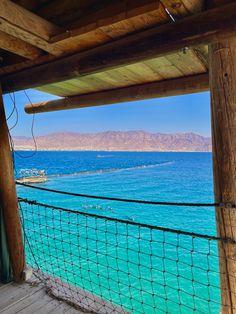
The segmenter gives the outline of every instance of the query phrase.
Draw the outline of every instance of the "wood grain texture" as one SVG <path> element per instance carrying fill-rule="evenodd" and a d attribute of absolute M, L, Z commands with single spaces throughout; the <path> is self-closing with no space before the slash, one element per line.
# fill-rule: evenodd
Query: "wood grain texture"
<path fill-rule="evenodd" d="M 118 23 L 123 21 L 127 21 L 132 18 L 144 15 L 148 13 L 157 12 L 159 8 L 159 0 L 138 0 L 132 1 L 122 0 L 118 2 L 111 2 L 97 10 L 92 11 L 90 14 L 85 15 L 71 23 L 64 26 L 67 31 L 63 33 L 51 37 L 51 42 L 56 42 L 65 38 L 83 34 L 91 32 L 100 28 Z M 126 31 L 126 27 L 124 27 L 124 32 Z"/>
<path fill-rule="evenodd" d="M 145 0 L 131 1 L 124 0 L 117 2 L 113 1 L 100 9 L 82 17 L 75 22 L 64 26 L 66 31 L 50 38 L 51 46 L 58 45 L 63 46 L 66 53 L 70 53 L 82 51 L 108 42 L 113 39 L 117 39 L 135 32 L 149 28 L 156 25 L 160 25 L 169 21 L 168 16 L 163 7 L 159 6 L 159 0 Z"/>
<path fill-rule="evenodd" d="M 83 62 L 80 67 L 80 73 L 84 74 L 98 71 L 102 68 L 110 68 L 118 66 L 125 63 L 132 63 L 150 58 L 164 55 L 182 48 L 189 47 L 215 42 L 228 36 L 233 36 L 236 31 L 236 2 L 223 7 L 214 9 L 185 18 L 175 23 L 171 23 L 132 35 L 125 38 L 103 46 L 97 49 L 96 55 L 92 53 L 83 58 Z"/>
<path fill-rule="evenodd" d="M 0 17 L 5 20 L 19 27 L 20 28 L 25 30 L 43 39 L 48 40 L 51 36 L 56 34 L 62 30 L 54 24 L 44 19 L 29 11 L 9 0 L 0 0 Z"/>
<path fill-rule="evenodd" d="M 63 49 L 58 45 L 54 45 L 52 46 L 48 44 L 50 37 L 62 31 L 59 27 L 45 20 L 11 1 L 7 0 L 0 0 L 0 30 L 8 34 L 26 42 L 32 45 L 48 52 L 55 55 L 63 54 Z"/>
<path fill-rule="evenodd" d="M 211 110 L 212 116 L 213 161 L 215 202 L 219 203 L 232 203 L 236 204 L 236 91 L 235 87 L 236 77 L 236 38 L 228 40 L 222 41 L 209 47 L 210 69 Z M 232 244 L 226 243 L 219 246 L 221 281 L 221 293 L 222 303 L 221 314 L 235 313 L 236 303 L 236 281 L 235 277 L 236 271 L 236 246 Z M 222 237 L 227 237 L 236 241 L 236 214 L 235 209 L 225 208 L 216 208 L 216 214 L 217 228 L 218 234 Z"/>
<path fill-rule="evenodd" d="M 128 87 L 119 89 L 115 89 L 102 92 L 93 93 L 65 98 L 56 100 L 26 105 L 24 110 L 28 113 L 36 113 L 63 110 L 80 108 L 126 102 L 131 101 L 142 100 L 150 98 L 166 97 L 169 96 L 200 92 L 208 90 L 208 74 L 202 74 L 197 76 L 193 76 L 158 82 L 150 83 Z"/>
<path fill-rule="evenodd" d="M 21 56 L 25 58 L 33 60 L 39 57 L 42 53 L 43 52 L 39 49 L 19 39 L 12 36 L 1 31 L 0 32 L 0 48 L 11 52 Z"/>
<path fill-rule="evenodd" d="M 195 14 L 204 10 L 205 8 L 205 1 L 203 0 L 162 0 L 163 5 L 166 7 L 173 17 L 177 20 L 181 18 L 185 17 L 189 15 Z"/>
<path fill-rule="evenodd" d="M 99 73 L 111 69 L 135 63 L 139 61 L 149 60 L 155 57 L 161 57 L 177 51 L 186 47 L 198 46 L 204 43 L 213 43 L 223 38 L 233 36 L 236 32 L 236 3 L 231 4 L 185 18 L 174 24 L 168 24 L 138 33 L 129 36 L 90 50 L 55 60 L 46 64 L 40 65 L 2 78 L 3 90 L 7 92 L 14 90 L 18 90 L 30 87 L 38 87 L 52 83 L 59 82 L 94 73 Z"/>
<path fill-rule="evenodd" d="M 9 283 L 11 284 L 4 285 L 0 287 L 0 313 L 5 314 L 17 314 L 15 313 L 24 314 L 35 314 L 33 313 L 42 314 L 47 314 L 52 313 L 61 314 L 68 313 L 79 314 L 85 312 L 75 309 L 66 303 L 54 299 L 47 294 L 45 288 L 42 284 L 31 285 L 27 283 L 19 284 Z"/>
<path fill-rule="evenodd" d="M 22 277 L 25 265 L 24 245 L 23 243 L 20 218 L 18 208 L 18 202 L 14 178 L 13 165 L 8 135 L 8 128 L 6 122 L 4 107 L 1 91 L 0 89 L 0 162 L 0 205 L 2 209 L 4 219 L 9 252 L 10 256 L 11 264 L 15 281 L 19 282 L 23 280 Z"/>
<path fill-rule="evenodd" d="M 47 92 L 52 93 L 58 96 L 70 96 L 117 88 L 121 87 L 130 86 L 137 84 L 141 84 L 179 77 L 187 76 L 206 72 L 206 68 L 190 49 L 185 52 L 180 51 L 176 54 L 172 54 L 165 57 L 156 58 L 148 61 L 128 65 L 124 67 L 117 68 L 89 75 L 81 76 L 77 78 L 68 80 L 62 82 L 41 86 L 36 89 Z"/>

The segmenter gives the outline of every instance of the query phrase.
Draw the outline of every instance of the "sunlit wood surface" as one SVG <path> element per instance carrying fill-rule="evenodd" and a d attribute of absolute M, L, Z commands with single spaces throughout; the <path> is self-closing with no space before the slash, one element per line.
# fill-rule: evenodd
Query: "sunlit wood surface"
<path fill-rule="evenodd" d="M 40 313 L 45 314 L 49 313 L 52 314 L 59 314 L 61 313 L 72 314 L 84 313 L 75 309 L 66 303 L 53 298 L 46 294 L 45 288 L 41 285 L 31 285 L 27 283 L 21 284 L 12 283 L 4 284 L 0 283 L 0 313 L 9 314 L 13 314 L 17 313 L 22 314 L 31 314 L 35 313 L 40 314 Z"/>

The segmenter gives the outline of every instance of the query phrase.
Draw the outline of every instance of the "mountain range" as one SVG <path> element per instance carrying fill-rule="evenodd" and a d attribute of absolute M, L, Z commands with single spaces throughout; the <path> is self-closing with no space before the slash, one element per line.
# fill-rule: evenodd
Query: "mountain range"
<path fill-rule="evenodd" d="M 163 151 L 206 152 L 211 151 L 211 141 L 210 137 L 206 137 L 193 133 L 176 133 L 172 134 L 156 133 L 151 133 L 144 131 L 128 131 L 124 132 L 118 131 L 106 131 L 108 132 L 94 133 L 75 133 L 69 132 L 53 133 L 42 136 L 37 136 L 35 139 L 38 150 L 75 150 L 116 151 Z M 15 150 L 34 150 L 35 148 L 34 142 L 32 138 L 20 136 L 13 137 Z"/>

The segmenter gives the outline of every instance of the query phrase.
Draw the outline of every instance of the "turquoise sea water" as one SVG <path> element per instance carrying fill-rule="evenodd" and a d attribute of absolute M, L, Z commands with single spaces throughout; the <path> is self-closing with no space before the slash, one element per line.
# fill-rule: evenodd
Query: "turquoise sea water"
<path fill-rule="evenodd" d="M 80 247 L 79 254 L 74 252 L 73 269 L 79 269 L 77 276 L 71 270 L 71 276 L 52 266 L 58 264 L 57 260 L 50 256 L 48 242 L 39 243 L 43 258 L 48 255 L 50 259 L 45 269 L 53 274 L 96 294 L 135 313 L 217 313 L 219 298 L 216 250 L 217 244 L 190 238 L 156 231 L 152 232 L 153 243 L 150 242 L 150 230 L 140 229 L 130 226 L 127 232 L 127 226 L 107 223 L 105 229 L 103 220 L 81 217 L 74 217 L 67 214 L 58 214 L 47 209 L 47 222 L 53 224 L 53 219 L 63 219 L 64 224 L 58 232 L 54 230 L 53 248 L 60 252 L 61 243 L 58 239 L 63 231 L 63 238 L 67 240 L 67 233 L 70 232 L 70 242 L 79 243 Z M 213 202 L 212 166 L 210 153 L 157 153 L 103 152 L 38 152 L 33 158 L 22 158 L 15 156 L 16 171 L 26 168 L 33 168 L 46 170 L 49 180 L 39 186 L 60 190 L 88 194 L 114 197 L 177 202 Z M 61 207 L 74 209 L 85 212 L 158 226 L 211 235 L 215 235 L 215 217 L 213 208 L 199 208 L 144 205 L 87 199 L 41 192 L 23 187 L 18 187 L 18 196 Z M 49 231 L 40 225 L 43 215 L 41 209 L 35 209 L 38 219 L 35 224 L 28 223 L 28 228 L 33 230 L 31 236 L 33 249 L 38 253 L 36 230 L 40 230 L 40 235 Z M 69 261 L 71 257 L 67 246 L 63 252 L 63 258 Z M 155 297 L 149 292 L 154 289 L 161 296 L 168 296 L 168 301 L 163 297 Z M 212 253 L 211 270 L 209 272 L 209 249 Z M 91 275 L 101 273 L 101 277 L 93 276 L 93 280 L 87 280 Z M 134 262 L 141 259 L 141 267 L 136 266 Z M 31 152 L 18 152 L 25 157 Z M 67 220 L 72 219 L 73 223 L 68 227 Z M 188 307 L 176 305 L 184 303 Z M 193 264 L 197 266 L 194 274 Z M 203 259 L 198 252 L 203 252 Z M 210 285 L 205 288 L 204 282 Z M 193 245 L 196 251 L 192 253 Z M 122 269 L 119 274 L 116 269 Z M 193 280 L 199 283 L 193 285 Z M 141 233 L 141 237 L 134 236 Z M 208 300 L 215 300 L 211 304 Z M 80 227 L 78 230 L 78 218 Z M 70 262 L 66 267 L 70 268 Z"/>

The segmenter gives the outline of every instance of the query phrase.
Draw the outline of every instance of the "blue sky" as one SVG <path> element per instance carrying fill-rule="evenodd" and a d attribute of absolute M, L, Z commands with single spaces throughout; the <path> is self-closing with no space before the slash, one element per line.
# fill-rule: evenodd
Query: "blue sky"
<path fill-rule="evenodd" d="M 99 132 L 110 130 L 118 131 L 137 130 L 145 130 L 151 132 L 171 133 L 182 132 L 194 132 L 206 136 L 210 136 L 210 101 L 209 92 L 172 97 L 125 103 L 106 106 L 95 107 L 80 109 L 37 114 L 35 117 L 35 124 L 34 131 L 35 135 L 41 135 L 53 132 L 66 132 L 64 131 L 88 133 Z M 30 129 L 33 115 L 29 115 L 24 112 L 24 104 L 29 102 L 23 92 L 18 92 L 15 94 L 17 107 L 19 114 L 19 120 L 17 126 L 11 131 L 12 135 L 25 136 L 30 136 Z M 55 96 L 33 90 L 28 90 L 27 92 L 32 102 L 36 102 L 55 98 Z M 8 94 L 4 98 L 7 115 L 11 112 L 13 104 Z M 9 121 L 9 127 L 15 124 L 16 117 L 14 114 Z"/>

